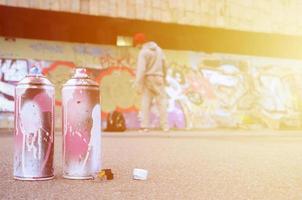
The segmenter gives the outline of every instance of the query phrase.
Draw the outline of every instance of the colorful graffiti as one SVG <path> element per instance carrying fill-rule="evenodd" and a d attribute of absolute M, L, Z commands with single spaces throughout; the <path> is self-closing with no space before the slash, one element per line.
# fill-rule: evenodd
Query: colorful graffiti
<path fill-rule="evenodd" d="M 269 58 L 251 57 L 235 55 L 198 53 L 166 50 L 167 63 L 166 90 L 168 97 L 168 103 L 169 123 L 172 128 L 187 129 L 232 128 L 238 128 L 253 129 L 266 127 L 272 129 L 295 128 L 302 128 L 302 73 L 300 69 L 302 61 L 284 60 Z M 105 126 L 106 115 L 116 109 L 124 114 L 127 128 L 139 128 L 140 97 L 135 91 L 132 85 L 134 78 L 137 51 L 131 48 L 123 49 L 105 46 L 106 51 L 99 48 L 93 54 L 100 53 L 98 67 L 89 68 L 88 72 L 100 84 L 103 126 Z M 13 112 L 14 99 L 13 90 L 16 82 L 26 75 L 33 64 L 41 67 L 44 74 L 56 85 L 56 105 L 61 106 L 61 87 L 70 76 L 75 64 L 71 62 L 26 60 L 22 59 L 6 59 L 2 58 L 0 67 L 0 112 Z M 156 128 L 159 124 L 158 113 L 155 105 L 152 109 L 151 125 Z"/>

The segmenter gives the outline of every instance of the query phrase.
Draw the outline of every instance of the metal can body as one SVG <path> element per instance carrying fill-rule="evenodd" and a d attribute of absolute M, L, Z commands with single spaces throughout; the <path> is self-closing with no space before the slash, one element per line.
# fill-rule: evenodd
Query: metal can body
<path fill-rule="evenodd" d="M 29 75 L 19 82 L 15 89 L 15 117 L 14 140 L 14 178 L 22 180 L 43 180 L 52 179 L 54 176 L 53 164 L 54 146 L 54 95 L 55 91 L 53 86 L 46 78 L 41 75 Z"/>
<path fill-rule="evenodd" d="M 94 177 L 100 169 L 101 155 L 101 118 L 100 103 L 99 86 L 87 76 L 85 69 L 76 69 L 76 73 L 73 78 L 68 81 L 63 87 L 62 91 L 63 121 L 63 177 L 71 179 L 90 179 Z"/>

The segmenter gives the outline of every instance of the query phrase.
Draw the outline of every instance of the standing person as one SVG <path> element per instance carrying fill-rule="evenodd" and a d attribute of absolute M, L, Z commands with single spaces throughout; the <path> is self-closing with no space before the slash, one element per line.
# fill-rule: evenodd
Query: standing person
<path fill-rule="evenodd" d="M 149 127 L 149 121 L 150 111 L 153 99 L 155 99 L 156 103 L 159 108 L 160 114 L 160 118 L 161 126 L 162 130 L 167 131 L 169 130 L 168 122 L 167 107 L 167 97 L 165 91 L 165 78 L 166 72 L 165 67 L 164 54 L 162 50 L 156 43 L 151 41 L 147 41 L 146 36 L 142 33 L 135 34 L 133 39 L 134 45 L 140 49 L 137 61 L 136 78 L 134 85 L 139 93 L 142 94 L 141 111 L 141 127 L 144 131 L 148 131 Z"/>

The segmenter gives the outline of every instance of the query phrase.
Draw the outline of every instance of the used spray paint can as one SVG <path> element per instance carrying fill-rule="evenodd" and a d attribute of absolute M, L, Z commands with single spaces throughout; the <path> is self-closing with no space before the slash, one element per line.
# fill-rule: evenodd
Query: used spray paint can
<path fill-rule="evenodd" d="M 100 102 L 99 87 L 97 83 L 89 78 L 85 68 L 77 68 L 73 77 L 64 84 L 62 91 L 62 103 L 63 135 L 63 177 L 70 179 L 91 179 L 95 177 L 100 169 L 101 161 L 101 117 Z"/>
<path fill-rule="evenodd" d="M 15 89 L 15 109 L 14 148 L 14 178 L 21 180 L 45 180 L 52 179 L 54 176 L 53 164 L 54 146 L 54 95 L 55 91 L 54 87 L 49 80 L 48 80 L 43 76 L 38 68 L 35 67 L 31 69 L 31 73 L 18 83 Z"/>

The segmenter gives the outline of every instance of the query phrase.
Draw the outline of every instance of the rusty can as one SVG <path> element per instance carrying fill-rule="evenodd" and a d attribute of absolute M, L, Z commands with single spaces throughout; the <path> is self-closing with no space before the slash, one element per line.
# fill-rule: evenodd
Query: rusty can
<path fill-rule="evenodd" d="M 45 180 L 52 179 L 54 176 L 53 162 L 54 152 L 54 108 L 55 104 L 54 97 L 55 91 L 54 87 L 46 77 L 41 74 L 39 68 L 32 68 L 31 73 L 28 75 L 18 83 L 15 89 L 15 108 L 14 147 L 14 178 L 21 180 Z"/>
<path fill-rule="evenodd" d="M 98 84 L 87 76 L 86 68 L 76 68 L 74 76 L 63 85 L 62 92 L 62 109 L 63 131 L 63 177 L 70 179 L 91 179 L 97 176 L 97 174 L 101 167 L 101 118 L 100 97 Z"/>

